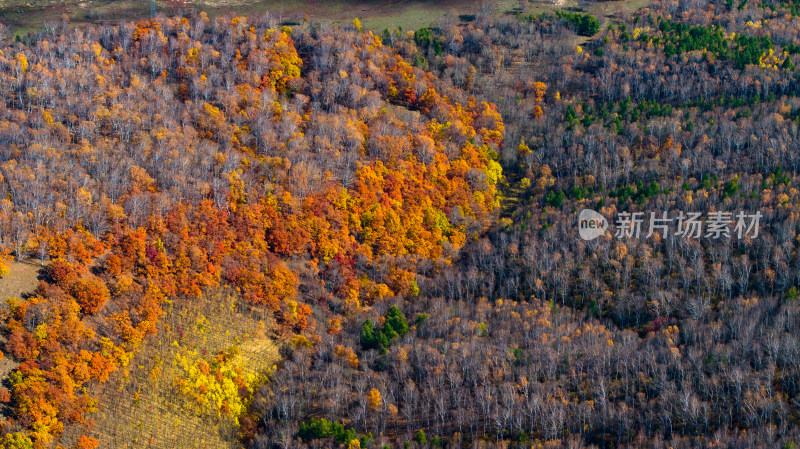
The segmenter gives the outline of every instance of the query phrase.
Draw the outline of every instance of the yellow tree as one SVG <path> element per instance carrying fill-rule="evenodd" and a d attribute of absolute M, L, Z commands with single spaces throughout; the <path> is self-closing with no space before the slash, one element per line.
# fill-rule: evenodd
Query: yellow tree
<path fill-rule="evenodd" d="M 382 404 L 382 398 L 380 392 L 374 388 L 369 391 L 368 395 L 368 399 L 369 405 L 370 410 L 374 412 L 377 411 Z"/>

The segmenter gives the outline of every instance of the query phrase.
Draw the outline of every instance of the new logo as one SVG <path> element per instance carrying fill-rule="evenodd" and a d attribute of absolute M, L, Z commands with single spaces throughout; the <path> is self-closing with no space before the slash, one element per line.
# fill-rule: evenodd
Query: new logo
<path fill-rule="evenodd" d="M 588 241 L 592 240 L 604 234 L 608 227 L 608 222 L 604 216 L 597 212 L 590 209 L 583 209 L 580 213 L 578 218 L 579 224 L 579 233 L 581 238 Z"/>

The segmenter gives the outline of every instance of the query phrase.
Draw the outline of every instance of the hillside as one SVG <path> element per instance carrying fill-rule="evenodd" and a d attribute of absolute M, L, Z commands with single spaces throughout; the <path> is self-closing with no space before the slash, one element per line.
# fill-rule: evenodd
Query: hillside
<path fill-rule="evenodd" d="M 287 20 L 288 14 L 221 15 L 195 12 L 124 22 L 63 24 L 0 43 L 0 254 L 45 259 L 40 284 L 2 310 L 3 352 L 13 368 L 0 394 L 5 409 L 0 448 L 196 447 L 297 448 L 795 448 L 800 439 L 800 156 L 797 141 L 800 124 L 800 5 L 790 2 L 652 0 L 647 4 L 588 3 L 553 7 L 533 3 L 434 17 L 428 27 L 368 26 L 369 19 Z M 13 272 L 0 285 L 15 290 Z"/>

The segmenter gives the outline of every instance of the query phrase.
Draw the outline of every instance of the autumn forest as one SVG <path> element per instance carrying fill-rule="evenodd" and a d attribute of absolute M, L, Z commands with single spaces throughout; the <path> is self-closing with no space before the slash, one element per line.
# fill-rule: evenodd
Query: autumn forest
<path fill-rule="evenodd" d="M 21 34 L 0 24 L 0 449 L 191 448 L 793 448 L 800 442 L 800 73 L 800 6 L 796 0 L 652 0 L 644 7 L 601 15 L 593 0 L 572 8 L 520 2 L 509 12 L 483 2 L 470 14 L 437 16 L 427 29 L 367 29 L 358 18 L 345 26 L 266 13 L 246 17 L 197 11 L 75 26 L 66 16 Z M 717 214 L 731 212 L 730 232 L 720 238 L 651 229 L 651 211 L 673 215 L 696 211 L 707 229 Z M 592 209 L 612 223 L 593 240 L 579 236 L 579 211 Z M 621 234 L 615 220 L 630 213 L 643 214 L 642 235 Z M 757 231 L 737 235 L 735 213 L 743 211 L 761 218 Z M 5 293 L 24 267 L 32 267 L 29 292 Z"/>

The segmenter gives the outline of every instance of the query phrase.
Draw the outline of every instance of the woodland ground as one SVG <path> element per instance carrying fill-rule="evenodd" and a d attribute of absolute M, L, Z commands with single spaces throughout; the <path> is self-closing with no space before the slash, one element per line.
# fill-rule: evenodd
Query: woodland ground
<path fill-rule="evenodd" d="M 378 31 L 388 28 L 416 29 L 430 25 L 437 18 L 447 14 L 464 18 L 477 12 L 481 2 L 458 0 L 432 1 L 407 0 L 387 2 L 367 1 L 234 0 L 155 0 L 158 13 L 172 15 L 191 10 L 204 10 L 212 16 L 223 14 L 251 15 L 267 11 L 280 15 L 285 23 L 301 22 L 305 17 L 315 21 L 324 21 L 336 24 L 348 23 L 357 16 L 366 27 Z M 73 24 L 89 23 L 146 18 L 150 12 L 150 1 L 144 0 L 0 0 L 0 22 L 9 26 L 16 35 L 40 29 L 46 21 L 58 21 L 65 14 Z M 626 0 L 595 2 L 588 2 L 584 0 L 562 0 L 559 7 L 589 12 L 601 18 L 609 18 L 620 12 L 629 13 L 647 5 L 647 0 Z M 521 2 L 514 0 L 493 0 L 488 3 L 496 14 L 512 13 L 521 11 Z M 537 12 L 553 9 L 555 5 L 552 0 L 533 0 L 528 3 L 526 12 Z"/>

